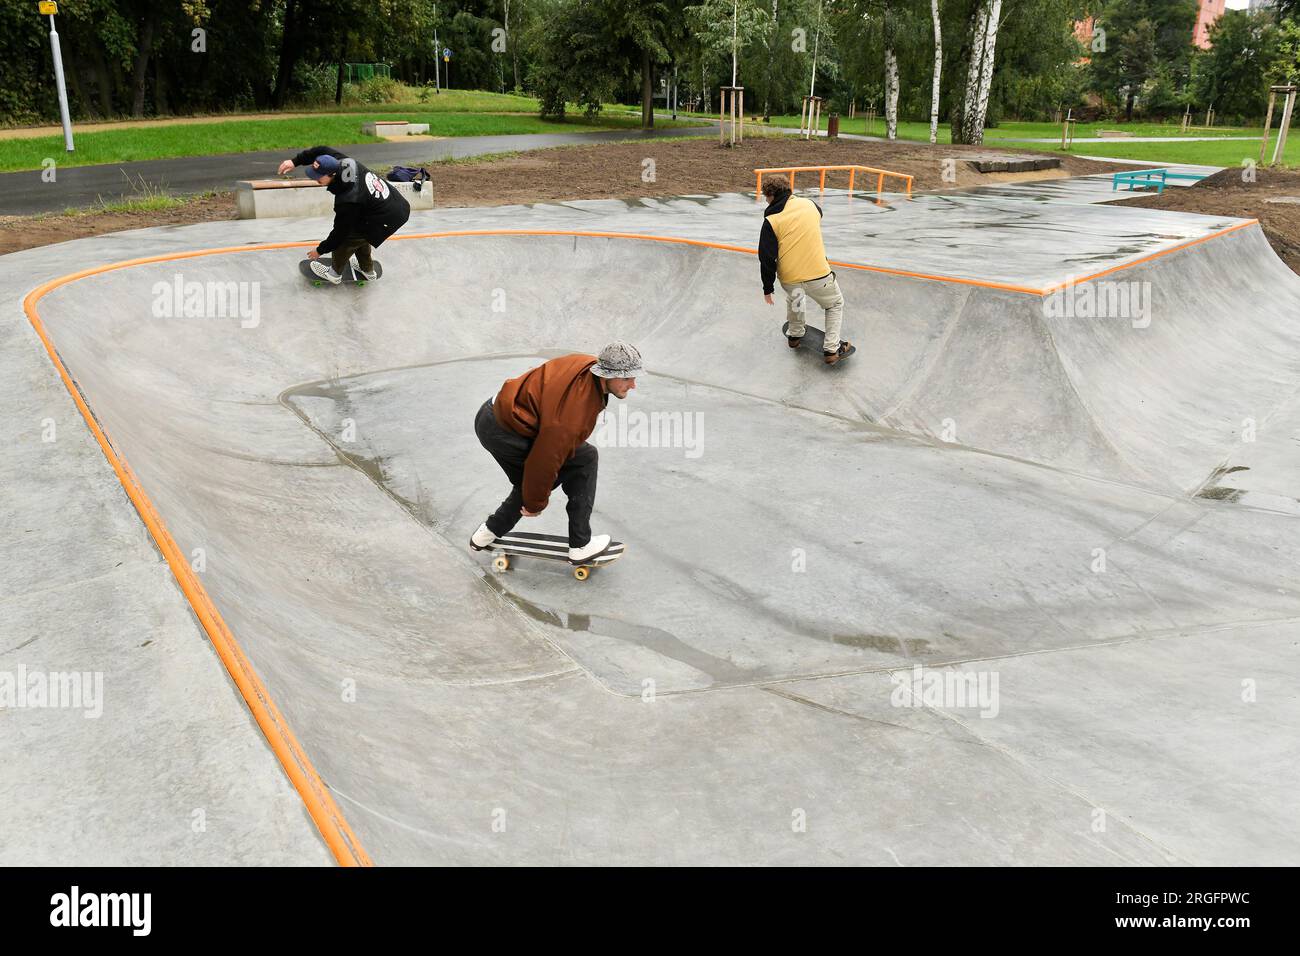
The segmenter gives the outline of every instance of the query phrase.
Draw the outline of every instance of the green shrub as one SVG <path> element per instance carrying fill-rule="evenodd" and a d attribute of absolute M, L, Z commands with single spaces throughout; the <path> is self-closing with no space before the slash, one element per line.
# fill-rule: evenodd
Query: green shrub
<path fill-rule="evenodd" d="M 306 106 L 321 106 L 333 102 L 337 84 L 337 64 L 310 64 L 300 63 L 295 66 L 292 87 L 295 94 L 293 98 Z"/>
<path fill-rule="evenodd" d="M 403 86 L 400 82 L 389 77 L 375 76 L 353 84 L 344 84 L 344 102 L 358 104 L 376 104 L 401 102 L 403 98 Z"/>

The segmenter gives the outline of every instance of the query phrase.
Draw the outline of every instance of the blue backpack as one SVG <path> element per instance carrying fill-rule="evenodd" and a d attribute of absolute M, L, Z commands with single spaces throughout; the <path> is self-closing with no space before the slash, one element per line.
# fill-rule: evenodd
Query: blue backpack
<path fill-rule="evenodd" d="M 394 166 L 386 178 L 391 182 L 414 182 L 414 190 L 419 193 L 424 182 L 431 182 L 431 175 L 427 169 L 407 166 Z"/>

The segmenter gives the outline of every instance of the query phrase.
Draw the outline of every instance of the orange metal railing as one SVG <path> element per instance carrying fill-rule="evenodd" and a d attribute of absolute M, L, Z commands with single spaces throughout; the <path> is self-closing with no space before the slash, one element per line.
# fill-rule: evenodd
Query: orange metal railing
<path fill-rule="evenodd" d="M 849 170 L 848 190 L 854 191 L 856 175 L 859 171 L 870 174 L 875 174 L 877 178 L 877 199 L 883 192 L 883 186 L 886 176 L 904 181 L 907 197 L 911 197 L 913 177 L 910 175 L 863 165 L 850 164 L 846 165 L 832 165 L 762 168 L 754 170 L 756 177 L 756 199 L 761 198 L 763 175 L 768 174 L 788 174 L 792 191 L 795 184 L 795 172 L 819 171 L 819 189 L 824 191 L 827 170 Z"/>

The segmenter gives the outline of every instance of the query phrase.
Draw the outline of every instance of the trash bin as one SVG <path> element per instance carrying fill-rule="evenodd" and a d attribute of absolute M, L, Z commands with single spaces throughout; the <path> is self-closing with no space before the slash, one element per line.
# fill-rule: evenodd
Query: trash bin
<path fill-rule="evenodd" d="M 831 113 L 828 118 L 827 135 L 828 138 L 837 138 L 839 131 L 839 115 L 836 113 Z"/>

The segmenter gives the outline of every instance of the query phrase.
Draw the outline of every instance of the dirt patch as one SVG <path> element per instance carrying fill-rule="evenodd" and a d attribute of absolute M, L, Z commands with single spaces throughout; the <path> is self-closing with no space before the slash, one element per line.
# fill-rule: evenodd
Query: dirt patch
<path fill-rule="evenodd" d="M 990 150 L 972 147 L 845 140 L 802 141 L 791 137 L 756 137 L 726 149 L 710 138 L 581 146 L 529 152 L 490 163 L 441 163 L 432 166 L 437 206 L 494 205 L 572 199 L 626 198 L 746 191 L 754 188 L 756 167 L 853 164 L 871 166 L 913 175 L 915 192 L 948 189 L 989 183 L 1043 179 L 1132 168 L 1128 166 L 1061 156 L 1063 172 L 1047 170 L 1024 174 L 983 174 L 971 169 L 964 159 Z M 828 173 L 827 187 L 846 187 L 847 172 Z M 817 173 L 798 173 L 796 184 L 816 184 Z M 856 186 L 875 188 L 858 176 Z M 944 180 L 946 170 L 957 180 Z M 652 170 L 653 182 L 643 181 Z"/>
<path fill-rule="evenodd" d="M 1184 212 L 1258 219 L 1267 239 L 1275 252 L 1295 272 L 1300 274 L 1300 171 L 1286 170 L 1255 169 L 1255 182 L 1243 182 L 1241 168 L 1227 168 L 1189 187 L 1167 187 L 1163 194 L 1143 196 L 1126 201 L 1122 204 Z"/>
<path fill-rule="evenodd" d="M 844 140 L 801 141 L 792 137 L 754 137 L 733 148 L 722 148 L 714 139 L 658 140 L 545 149 L 468 161 L 426 163 L 432 173 L 437 207 L 481 206 L 579 199 L 658 197 L 753 190 L 755 167 L 851 164 L 873 166 L 914 176 L 914 192 L 940 190 L 990 183 L 1037 180 L 1131 168 L 1127 166 L 1063 156 L 1061 169 L 1019 174 L 975 172 L 963 159 L 987 151 L 976 148 Z M 227 192 L 160 211 L 16 217 L 0 217 L 0 254 L 104 233 L 153 226 L 236 219 L 234 193 Z M 831 172 L 826 179 L 829 187 L 847 186 L 847 172 Z M 816 183 L 816 173 L 801 173 L 797 184 Z M 858 179 L 857 187 L 874 188 L 874 178 Z"/>
<path fill-rule="evenodd" d="M 86 212 L 75 214 L 54 214 L 26 217 L 0 216 L 0 255 L 36 247 L 113 232 L 156 226 L 237 219 L 236 194 L 232 191 L 192 200 L 169 209 L 134 212 Z"/>

